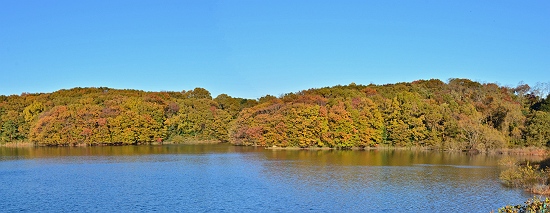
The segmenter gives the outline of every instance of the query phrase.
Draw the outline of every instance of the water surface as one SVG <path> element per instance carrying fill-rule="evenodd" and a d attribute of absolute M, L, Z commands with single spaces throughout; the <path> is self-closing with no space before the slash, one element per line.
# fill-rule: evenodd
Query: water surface
<path fill-rule="evenodd" d="M 165 145 L 159 146 L 60 147 L 12 148 L 0 147 L 0 209 L 4 212 L 134 212 L 140 211 L 175 212 L 419 212 L 489 212 L 507 204 L 520 204 L 532 196 L 519 190 L 503 187 L 498 180 L 500 169 L 497 164 L 501 156 L 474 155 L 470 156 L 463 153 L 376 150 L 360 151 L 314 150 L 267 150 L 260 148 L 223 145 Z"/>

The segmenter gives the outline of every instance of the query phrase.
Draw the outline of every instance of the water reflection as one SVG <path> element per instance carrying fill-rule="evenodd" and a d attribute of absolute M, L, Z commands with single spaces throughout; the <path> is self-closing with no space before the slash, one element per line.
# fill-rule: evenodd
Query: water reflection
<path fill-rule="evenodd" d="M 496 155 L 467 155 L 463 153 L 457 153 L 426 151 L 380 150 L 354 151 L 326 150 L 268 150 L 263 155 L 266 159 L 263 171 L 265 178 L 283 185 L 289 185 L 298 192 L 314 192 L 309 196 L 325 195 L 330 200 L 342 199 L 340 195 L 349 199 L 356 199 L 366 201 L 358 203 L 352 202 L 368 212 L 380 212 L 411 211 L 416 212 L 429 210 L 434 211 L 488 212 L 494 209 L 507 204 L 512 200 L 521 203 L 530 196 L 518 190 L 505 189 L 499 182 L 498 177 L 499 173 L 498 160 L 504 156 Z M 346 202 L 339 204 L 341 208 L 357 208 Z M 305 198 L 301 201 L 315 205 L 315 200 Z"/>
<path fill-rule="evenodd" d="M 373 179 L 390 182 L 395 185 L 412 181 L 425 182 L 435 182 L 446 181 L 455 182 L 466 179 L 473 181 L 486 180 L 487 176 L 494 177 L 498 172 L 497 165 L 498 157 L 481 155 L 475 156 L 466 156 L 460 153 L 424 152 L 419 153 L 404 151 L 282 151 L 278 150 L 264 153 L 267 160 L 264 171 L 269 176 L 284 176 L 280 179 L 296 179 L 295 181 L 315 184 L 315 181 L 309 179 L 314 178 L 324 182 L 332 180 L 339 184 L 349 182 L 358 182 L 358 180 L 366 180 L 365 183 Z"/>
<path fill-rule="evenodd" d="M 180 145 L 174 144 L 172 145 L 151 145 L 129 146 L 100 146 L 78 147 L 22 147 L 18 148 L 10 147 L 0 147 L 0 160 L 14 159 L 19 158 L 33 159 L 34 158 L 47 158 L 65 156 L 138 156 L 145 155 L 168 154 L 199 154 L 222 153 L 233 153 L 237 152 L 258 150 L 261 148 L 232 146 L 228 144 L 212 145 Z"/>

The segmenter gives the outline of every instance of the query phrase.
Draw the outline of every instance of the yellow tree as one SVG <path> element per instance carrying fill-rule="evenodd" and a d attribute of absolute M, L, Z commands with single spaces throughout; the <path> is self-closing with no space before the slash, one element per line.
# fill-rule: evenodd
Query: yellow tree
<path fill-rule="evenodd" d="M 383 120 L 382 115 L 377 106 L 373 101 L 368 98 L 361 97 L 351 99 L 351 107 L 349 110 L 352 116 L 355 133 L 352 138 L 354 142 L 354 146 L 360 147 L 375 146 L 382 142 L 383 126 Z"/>
<path fill-rule="evenodd" d="M 353 125 L 353 121 L 350 113 L 346 109 L 346 107 L 343 101 L 337 101 L 337 103 L 329 108 L 328 115 L 329 137 L 328 145 L 331 147 L 340 148 L 350 148 L 354 145 L 352 139 L 352 135 L 355 133 Z"/>

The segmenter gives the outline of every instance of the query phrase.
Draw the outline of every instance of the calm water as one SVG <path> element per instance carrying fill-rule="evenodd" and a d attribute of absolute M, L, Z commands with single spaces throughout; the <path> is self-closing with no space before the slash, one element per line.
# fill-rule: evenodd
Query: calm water
<path fill-rule="evenodd" d="M 500 169 L 496 164 L 500 157 L 482 155 L 470 156 L 460 153 L 389 151 L 266 150 L 259 148 L 222 145 L 166 145 L 162 146 L 82 147 L 0 148 L 0 212 L 215 212 L 489 212 L 507 204 L 520 204 L 532 196 L 519 190 L 502 187 L 498 180 Z"/>

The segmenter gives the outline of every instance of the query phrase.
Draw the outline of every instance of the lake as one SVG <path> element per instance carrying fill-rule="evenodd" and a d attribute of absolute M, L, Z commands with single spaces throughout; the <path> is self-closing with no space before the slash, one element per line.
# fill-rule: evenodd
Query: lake
<path fill-rule="evenodd" d="M 507 204 L 520 204 L 533 196 L 520 190 L 503 187 L 497 178 L 502 168 L 498 166 L 498 161 L 502 156 L 425 151 L 385 150 L 348 151 L 334 150 L 273 150 L 251 147 L 220 145 L 170 145 L 132 146 L 0 148 L 0 212 L 265 212 L 489 212 Z"/>

